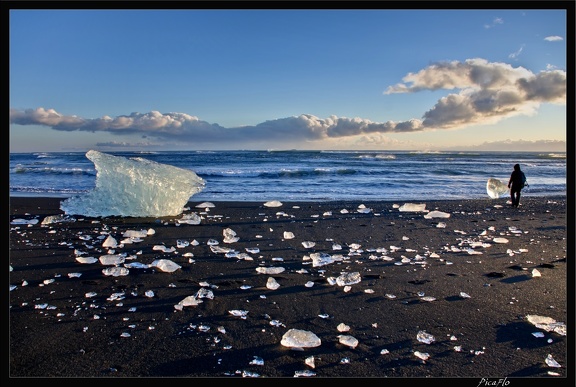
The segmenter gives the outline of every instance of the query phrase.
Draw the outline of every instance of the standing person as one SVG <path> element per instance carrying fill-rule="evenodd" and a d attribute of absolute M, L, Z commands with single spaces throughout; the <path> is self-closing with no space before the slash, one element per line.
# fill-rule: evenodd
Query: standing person
<path fill-rule="evenodd" d="M 521 191 L 526 181 L 526 178 L 523 171 L 521 171 L 519 164 L 515 164 L 513 172 L 511 174 L 508 184 L 508 188 L 510 188 L 510 192 L 512 204 L 512 206 L 517 207 L 519 206 L 520 199 L 521 195 Z"/>

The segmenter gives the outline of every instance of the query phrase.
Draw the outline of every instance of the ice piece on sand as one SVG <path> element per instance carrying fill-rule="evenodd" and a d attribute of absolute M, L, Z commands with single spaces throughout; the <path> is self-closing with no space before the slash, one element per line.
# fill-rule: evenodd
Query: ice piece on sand
<path fill-rule="evenodd" d="M 215 204 L 211 202 L 204 202 L 194 206 L 197 208 L 214 208 L 215 206 Z"/>
<path fill-rule="evenodd" d="M 527 315 L 526 317 L 529 322 L 538 328 L 543 329 L 549 332 L 552 331 L 561 335 L 564 336 L 566 335 L 566 325 L 562 322 L 558 322 L 554 319 L 549 317 L 537 315 Z"/>
<path fill-rule="evenodd" d="M 76 261 L 83 264 L 92 264 L 98 261 L 99 260 L 93 257 L 76 257 Z"/>
<path fill-rule="evenodd" d="M 401 206 L 400 206 L 398 210 L 402 212 L 424 212 L 426 207 L 426 204 L 425 204 L 406 203 Z"/>
<path fill-rule="evenodd" d="M 121 276 L 127 276 L 129 273 L 129 269 L 128 269 L 124 267 L 110 267 L 102 270 L 102 273 L 107 276 L 112 276 L 116 277 Z"/>
<path fill-rule="evenodd" d="M 437 211 L 432 211 L 423 216 L 425 219 L 440 218 L 449 218 L 450 216 L 450 214 L 445 212 Z"/>
<path fill-rule="evenodd" d="M 304 330 L 296 329 L 289 329 L 283 336 L 281 340 L 281 345 L 288 347 L 304 348 L 311 347 L 317 347 L 321 345 L 321 341 L 319 337 L 312 332 Z"/>
<path fill-rule="evenodd" d="M 340 343 L 349 347 L 354 348 L 358 345 L 359 341 L 354 337 L 350 335 L 338 335 L 339 343 Z"/>
<path fill-rule="evenodd" d="M 275 200 L 271 201 L 269 201 L 265 203 L 264 202 L 264 206 L 269 207 L 279 207 L 283 205 L 284 204 L 279 201 Z"/>
<path fill-rule="evenodd" d="M 85 194 L 71 197 L 61 202 L 60 209 L 69 215 L 81 215 L 95 217 L 120 216 L 145 217 L 162 216 L 173 216 L 182 213 L 191 196 L 203 190 L 206 182 L 193 171 L 159 163 L 138 157 L 128 158 L 106 154 L 93 150 L 86 152 L 86 157 L 93 162 L 97 172 L 95 189 Z"/>
<path fill-rule="evenodd" d="M 285 271 L 285 268 L 283 267 L 257 267 L 256 270 L 258 273 L 263 274 L 271 274 L 269 275 L 279 274 Z"/>
<path fill-rule="evenodd" d="M 157 259 L 159 260 L 154 260 L 151 264 L 151 266 L 155 267 L 164 272 L 173 272 L 181 268 L 181 266 L 170 260 L 166 259 Z"/>
<path fill-rule="evenodd" d="M 500 180 L 495 178 L 489 178 L 486 185 L 487 194 L 488 194 L 490 198 L 495 199 L 499 198 L 502 195 L 508 192 L 508 188 L 507 185 Z"/>
<path fill-rule="evenodd" d="M 360 282 L 361 282 L 361 276 L 359 272 L 345 272 L 347 273 L 342 273 L 336 280 L 336 284 L 339 286 L 346 286 L 356 284 Z"/>

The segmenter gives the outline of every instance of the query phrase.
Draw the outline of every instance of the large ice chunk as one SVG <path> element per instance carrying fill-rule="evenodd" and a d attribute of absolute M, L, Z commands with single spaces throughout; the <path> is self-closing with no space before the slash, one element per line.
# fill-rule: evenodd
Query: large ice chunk
<path fill-rule="evenodd" d="M 97 172 L 95 189 L 86 194 L 68 198 L 61 203 L 61 210 L 70 215 L 81 215 L 95 217 L 118 216 L 147 217 L 158 216 L 173 216 L 182 213 L 190 197 L 204 189 L 206 182 L 193 171 L 159 163 L 138 157 L 128 158 L 106 154 L 93 150 L 86 152 L 86 157 L 94 163 Z"/>
<path fill-rule="evenodd" d="M 499 198 L 500 197 L 504 194 L 508 192 L 508 188 L 506 184 L 500 180 L 495 178 L 489 178 L 486 185 L 487 194 L 488 194 L 490 198 L 495 199 Z"/>

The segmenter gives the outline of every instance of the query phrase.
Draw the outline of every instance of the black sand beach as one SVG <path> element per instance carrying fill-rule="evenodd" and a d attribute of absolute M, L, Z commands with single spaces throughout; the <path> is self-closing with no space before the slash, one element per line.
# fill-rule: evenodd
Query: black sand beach
<path fill-rule="evenodd" d="M 263 203 L 215 202 L 212 208 L 198 208 L 199 202 L 191 202 L 182 216 L 159 218 L 106 218 L 64 217 L 42 224 L 47 216 L 61 215 L 58 198 L 10 198 L 9 376 L 14 383 L 25 382 L 27 378 L 62 378 L 58 383 L 81 378 L 141 378 L 229 378 L 389 378 L 386 383 L 411 378 L 411 383 L 428 377 L 454 379 L 462 385 L 496 386 L 500 378 L 502 387 L 537 383 L 574 385 L 573 321 L 574 237 L 565 197 L 523 197 L 519 209 L 508 206 L 506 200 L 420 201 L 428 212 L 399 211 L 404 202 L 285 202 L 279 207 L 267 207 Z M 283 335 L 292 328 L 312 332 L 321 340 L 321 345 L 298 350 L 281 345 Z M 105 275 L 102 270 L 115 265 L 78 262 L 77 257 L 121 256 L 131 265 L 126 276 Z M 567 335 L 548 326 L 535 326 L 526 316 L 541 316 L 566 324 Z M 207 292 L 198 305 L 175 306 L 201 289 Z M 355 273 L 360 281 L 347 287 L 333 282 L 344 273 Z M 149 264 L 164 258 L 181 267 L 169 273 Z M 155 230 L 129 244 L 123 234 L 127 231 Z M 201 216 L 200 224 L 178 223 L 191 212 Z M 226 244 L 223 230 L 232 229 L 240 240 Z M 275 274 L 258 273 L 257 268 L 283 267 L 285 271 Z M 112 249 L 101 245 L 111 235 L 120 245 Z M 230 258 L 209 245 L 215 240 L 221 248 L 231 249 Z M 357 346 L 339 343 L 347 334 L 358 340 Z M 449 218 L 423 217 L 433 211 L 449 214 Z M 428 343 L 419 337 L 430 334 Z"/>

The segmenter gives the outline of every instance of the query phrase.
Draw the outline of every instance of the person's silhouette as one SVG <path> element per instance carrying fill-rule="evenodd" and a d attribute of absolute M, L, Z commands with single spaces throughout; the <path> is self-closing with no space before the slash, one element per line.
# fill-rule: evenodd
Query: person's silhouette
<path fill-rule="evenodd" d="M 508 184 L 508 188 L 510 188 L 510 194 L 511 198 L 512 206 L 517 207 L 519 206 L 520 199 L 521 195 L 521 191 L 524 186 L 525 180 L 526 180 L 523 171 L 521 171 L 519 164 L 515 164 L 513 172 L 511 174 Z"/>

